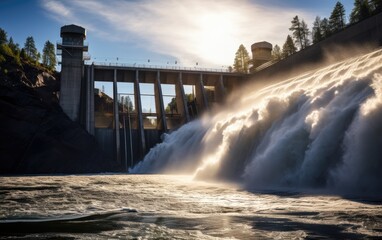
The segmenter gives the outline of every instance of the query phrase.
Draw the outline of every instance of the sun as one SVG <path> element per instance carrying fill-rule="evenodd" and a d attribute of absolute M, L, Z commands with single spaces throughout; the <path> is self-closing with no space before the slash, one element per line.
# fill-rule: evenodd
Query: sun
<path fill-rule="evenodd" d="M 234 55 L 236 46 L 238 41 L 237 32 L 237 28 L 235 28 L 236 22 L 233 18 L 234 18 L 234 14 L 229 12 L 220 12 L 216 13 L 208 12 L 203 14 L 197 19 L 197 23 L 198 27 L 194 37 L 195 37 L 194 41 L 197 52 L 203 56 L 208 55 L 208 59 L 212 62 L 220 64 L 225 64 L 233 62 Z"/>

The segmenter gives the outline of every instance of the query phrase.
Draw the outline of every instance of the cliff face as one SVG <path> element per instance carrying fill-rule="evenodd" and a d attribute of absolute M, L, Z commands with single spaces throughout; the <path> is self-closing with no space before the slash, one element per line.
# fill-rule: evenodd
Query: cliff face
<path fill-rule="evenodd" d="M 91 173 L 105 171 L 116 171 L 117 167 L 102 161 L 102 156 L 94 138 L 89 134 L 78 124 L 72 121 L 63 112 L 58 103 L 56 93 L 59 89 L 59 82 L 56 74 L 49 73 L 42 68 L 23 62 L 17 64 L 7 55 L 5 61 L 0 62 L 0 174 L 36 174 L 59 173 Z"/>

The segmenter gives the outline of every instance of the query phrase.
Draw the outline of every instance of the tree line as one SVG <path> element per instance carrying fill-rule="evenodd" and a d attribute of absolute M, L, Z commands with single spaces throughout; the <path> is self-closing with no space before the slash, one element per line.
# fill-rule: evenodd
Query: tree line
<path fill-rule="evenodd" d="M 15 58 L 17 62 L 21 65 L 21 59 L 29 62 L 35 65 L 40 64 L 41 59 L 41 64 L 51 71 L 54 71 L 56 66 L 57 60 L 56 62 L 55 48 L 54 44 L 48 40 L 45 42 L 42 54 L 36 48 L 34 39 L 31 35 L 27 37 L 22 49 L 19 44 L 14 42 L 13 38 L 10 36 L 8 40 L 7 32 L 4 29 L 0 28 L 0 50 L 1 48 L 0 57 L 0 61 L 5 58 L 2 55 L 6 54 Z"/>
<path fill-rule="evenodd" d="M 317 43 L 347 27 L 378 13 L 382 12 L 382 0 L 354 0 L 354 6 L 349 16 L 349 22 L 347 23 L 346 18 L 345 9 L 342 3 L 338 1 L 335 5 L 329 17 L 329 18 L 317 16 L 314 21 L 312 29 L 309 29 L 308 25 L 304 20 L 299 18 L 297 15 L 292 19 L 290 28 L 291 34 L 287 35 L 285 42 L 282 47 L 282 48 L 276 44 L 272 50 L 272 58 L 274 61 L 278 61 L 287 57 L 313 44 Z M 248 73 L 250 68 L 251 62 L 248 52 L 242 44 L 241 44 L 235 55 L 234 64 L 230 70 L 237 72 Z"/>

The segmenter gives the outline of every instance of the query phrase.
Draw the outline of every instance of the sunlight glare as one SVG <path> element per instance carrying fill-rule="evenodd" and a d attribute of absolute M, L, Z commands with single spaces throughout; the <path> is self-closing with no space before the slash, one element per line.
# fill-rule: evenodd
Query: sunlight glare
<path fill-rule="evenodd" d="M 236 20 L 235 19 L 235 14 L 227 11 L 217 13 L 206 11 L 196 20 L 199 28 L 197 32 L 194 36 L 195 47 L 197 48 L 197 52 L 204 53 L 208 52 L 211 57 L 213 57 L 215 62 L 219 63 L 232 62 L 233 58 L 239 39 L 235 37 L 237 35 L 235 30 L 238 26 L 235 27 Z"/>

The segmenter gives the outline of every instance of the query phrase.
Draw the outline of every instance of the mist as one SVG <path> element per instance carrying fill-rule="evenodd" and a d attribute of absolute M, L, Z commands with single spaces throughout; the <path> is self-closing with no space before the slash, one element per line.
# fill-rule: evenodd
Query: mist
<path fill-rule="evenodd" d="M 134 173 L 158 172 L 163 173 L 185 171 L 199 179 L 231 180 L 241 182 L 249 190 L 276 189 L 294 189 L 306 191 L 322 191 L 331 193 L 370 196 L 381 195 L 382 183 L 380 179 L 382 172 L 382 128 L 380 124 L 382 117 L 382 77 L 381 73 L 382 49 L 337 63 L 287 79 L 279 79 L 279 82 L 261 88 L 253 87 L 231 99 L 234 107 L 227 106 L 224 110 L 191 123 L 166 136 L 164 142 L 151 150 L 142 163 L 130 171 Z"/>

